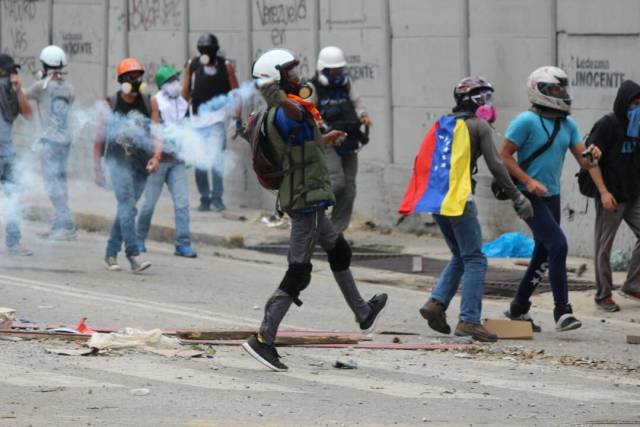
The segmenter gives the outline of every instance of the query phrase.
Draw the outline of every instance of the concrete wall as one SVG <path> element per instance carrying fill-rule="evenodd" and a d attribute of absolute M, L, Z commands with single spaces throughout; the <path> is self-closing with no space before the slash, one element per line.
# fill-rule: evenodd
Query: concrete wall
<path fill-rule="evenodd" d="M 25 85 L 29 84 L 39 66 L 37 56 L 41 48 L 51 42 L 62 45 L 70 56 L 69 77 L 77 88 L 79 102 L 87 106 L 116 89 L 115 68 L 121 57 L 136 56 L 146 65 L 149 83 L 159 65 L 166 63 L 179 67 L 196 54 L 195 42 L 202 32 L 214 32 L 241 80 L 249 79 L 251 64 L 262 52 L 275 47 L 287 47 L 299 57 L 305 74 L 314 74 L 317 53 L 323 45 L 338 45 L 345 51 L 356 89 L 363 98 L 374 123 L 371 143 L 362 151 L 356 210 L 382 223 L 391 223 L 411 171 L 414 156 L 425 131 L 438 116 L 452 107 L 452 87 L 463 75 L 480 74 L 494 82 L 500 113 L 496 126 L 496 144 L 511 118 L 528 107 L 525 85 L 529 72 L 540 65 L 557 64 L 568 70 L 573 84 L 574 114 L 582 133 L 587 132 L 594 121 L 611 107 L 617 87 L 623 78 L 640 78 L 640 63 L 635 58 L 640 42 L 640 0 L 387 0 L 0 0 L 0 50 L 12 54 L 23 65 Z M 272 207 L 274 197 L 259 189 L 249 163 L 247 145 L 241 142 L 230 142 L 225 195 L 230 206 Z M 563 220 L 574 253 L 589 254 L 592 246 L 591 231 L 593 220 L 593 205 L 585 212 L 586 199 L 578 195 L 573 176 L 578 167 L 570 155 L 565 164 L 563 190 Z M 477 198 L 486 239 L 513 229 L 527 230 L 512 212 L 508 203 L 495 201 L 486 188 L 490 178 L 481 160 Z M 73 157 L 79 176 L 90 152 L 90 126 L 83 141 L 77 142 Z M 616 244 L 627 249 L 634 239 L 625 229 Z M 17 127 L 17 135 L 26 135 L 22 121 Z"/>

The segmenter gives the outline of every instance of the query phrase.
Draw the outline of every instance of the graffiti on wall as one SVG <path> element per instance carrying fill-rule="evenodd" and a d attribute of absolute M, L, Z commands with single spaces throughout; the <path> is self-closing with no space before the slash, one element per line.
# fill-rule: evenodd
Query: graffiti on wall
<path fill-rule="evenodd" d="M 347 63 L 347 71 L 352 81 L 365 80 L 371 80 L 376 78 L 377 74 L 378 64 L 375 64 L 368 62 L 363 61 L 360 55 L 347 55 L 345 59 L 346 59 Z"/>
<path fill-rule="evenodd" d="M 288 46 L 293 42 L 289 39 L 290 27 L 296 24 L 300 24 L 306 28 L 311 29 L 310 15 L 309 10 L 310 6 L 306 0 L 255 0 L 254 6 L 255 8 L 254 14 L 258 17 L 258 24 L 264 29 L 269 31 L 269 48 L 284 48 Z M 303 74 L 306 75 L 313 71 L 309 58 L 305 54 L 297 52 L 297 55 L 300 62 L 300 69 Z M 254 51 L 253 57 L 255 61 L 266 49 L 259 48 Z"/>
<path fill-rule="evenodd" d="M 625 78 L 625 73 L 617 70 L 612 70 L 610 60 L 606 59 L 593 58 L 587 57 L 571 56 L 569 65 L 567 68 L 571 70 L 571 85 L 574 87 L 599 88 L 617 88 Z"/>
<path fill-rule="evenodd" d="M 183 5 L 182 0 L 130 0 L 129 7 L 129 22 L 130 30 L 140 30 L 147 31 L 153 29 L 167 28 L 180 29 L 183 24 Z"/>
<path fill-rule="evenodd" d="M 85 40 L 82 33 L 72 33 L 66 32 L 62 34 L 62 46 L 61 46 L 66 53 L 71 58 L 78 56 L 91 56 L 94 50 L 93 47 L 93 41 Z"/>
<path fill-rule="evenodd" d="M 47 44 L 47 33 L 39 19 L 48 12 L 48 4 L 43 0 L 13 0 L 11 1 L 2 1 L 2 21 L 0 25 L 2 32 L 2 51 L 12 56 L 16 62 L 22 66 L 21 71 L 26 74 L 34 75 L 40 67 L 37 58 L 40 49 Z M 32 28 L 41 28 L 36 34 Z"/>

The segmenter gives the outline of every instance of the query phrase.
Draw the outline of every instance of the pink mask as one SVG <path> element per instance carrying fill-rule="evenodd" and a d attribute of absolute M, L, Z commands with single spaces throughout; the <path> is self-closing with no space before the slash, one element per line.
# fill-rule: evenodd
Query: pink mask
<path fill-rule="evenodd" d="M 488 104 L 484 104 L 477 108 L 475 113 L 477 117 L 491 123 L 495 122 L 497 118 L 497 109 L 493 106 Z"/>

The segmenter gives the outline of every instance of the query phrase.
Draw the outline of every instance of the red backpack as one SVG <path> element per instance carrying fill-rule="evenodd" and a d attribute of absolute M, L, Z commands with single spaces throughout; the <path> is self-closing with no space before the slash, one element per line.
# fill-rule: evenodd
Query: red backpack
<path fill-rule="evenodd" d="M 253 169 L 261 186 L 268 190 L 278 190 L 285 174 L 285 172 L 282 167 L 282 159 L 278 160 L 270 142 L 267 133 L 268 124 L 267 119 L 269 110 L 264 110 L 255 111 L 248 117 L 246 125 L 241 135 L 251 145 L 252 161 Z M 297 129 L 292 132 L 288 139 L 289 145 L 297 134 Z"/>

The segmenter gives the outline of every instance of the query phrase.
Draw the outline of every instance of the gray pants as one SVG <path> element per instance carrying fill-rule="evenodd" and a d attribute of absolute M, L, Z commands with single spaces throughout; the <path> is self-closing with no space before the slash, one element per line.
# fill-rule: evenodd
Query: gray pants
<path fill-rule="evenodd" d="M 288 257 L 289 265 L 296 264 L 305 264 L 310 262 L 316 243 L 320 244 L 325 251 L 329 252 L 333 250 L 340 235 L 325 215 L 324 209 L 309 213 L 297 213 L 291 214 L 292 226 L 290 238 Z M 260 333 L 267 344 L 273 344 L 280 324 L 293 302 L 292 297 L 279 288 L 274 293 L 266 303 L 263 321 L 260 327 Z M 349 268 L 341 271 L 332 271 L 335 279 L 340 288 L 347 303 L 355 315 L 357 323 L 365 320 L 370 313 L 370 308 L 367 302 L 363 300 L 357 288 Z"/>
<path fill-rule="evenodd" d="M 74 230 L 75 226 L 71 216 L 68 203 L 67 169 L 70 147 L 70 143 L 59 143 L 46 140 L 42 140 L 42 153 L 41 160 L 44 185 L 54 208 L 52 231 L 61 230 Z"/>
<path fill-rule="evenodd" d="M 627 278 L 622 288 L 627 291 L 640 291 L 640 197 L 631 203 L 619 203 L 616 212 L 611 212 L 603 208 L 600 199 L 596 197 L 596 217 L 594 241 L 595 245 L 595 257 L 594 261 L 595 267 L 597 291 L 595 301 L 601 301 L 611 297 L 612 293 L 612 276 L 610 262 L 610 253 L 618 229 L 622 221 L 626 222 L 638 239 L 635 245 L 630 262 Z"/>
<path fill-rule="evenodd" d="M 338 232 L 342 233 L 348 228 L 353 211 L 354 203 L 356 195 L 356 177 L 358 169 L 358 161 L 357 152 L 354 152 L 340 156 L 333 148 L 326 149 L 326 157 L 331 179 L 333 192 L 337 201 L 331 213 L 331 220 Z"/>

